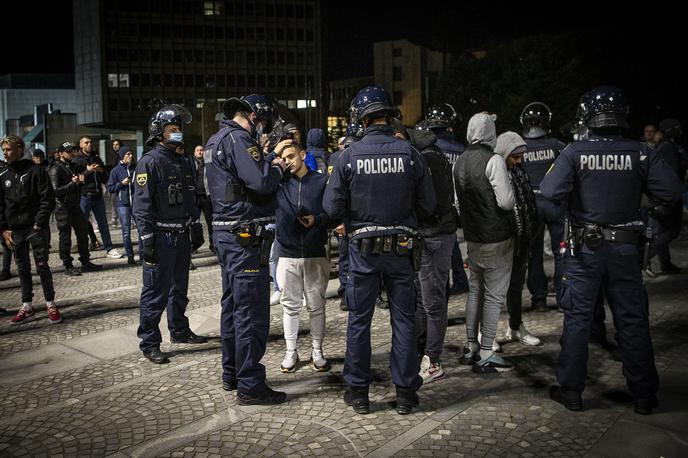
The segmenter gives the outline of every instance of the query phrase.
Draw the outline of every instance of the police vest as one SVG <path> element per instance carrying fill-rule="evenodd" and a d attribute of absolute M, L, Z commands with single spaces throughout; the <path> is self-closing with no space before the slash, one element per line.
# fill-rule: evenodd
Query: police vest
<path fill-rule="evenodd" d="M 538 189 L 541 182 L 550 167 L 565 145 L 555 138 L 548 136 L 534 139 L 525 139 L 527 146 L 527 150 L 523 157 L 522 167 L 528 175 L 533 188 Z"/>

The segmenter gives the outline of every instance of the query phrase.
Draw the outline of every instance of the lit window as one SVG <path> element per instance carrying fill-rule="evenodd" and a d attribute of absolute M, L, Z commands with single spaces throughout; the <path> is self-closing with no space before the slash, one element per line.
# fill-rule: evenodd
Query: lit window
<path fill-rule="evenodd" d="M 288 109 L 292 109 L 296 108 L 297 102 L 296 100 L 288 100 L 287 103 L 288 101 L 287 105 Z"/>
<path fill-rule="evenodd" d="M 221 12 L 222 6 L 222 2 L 218 1 L 204 1 L 204 15 L 209 16 L 220 15 L 223 13 Z"/>
<path fill-rule="evenodd" d="M 297 99 L 297 108 L 300 109 L 306 108 L 307 106 L 306 100 L 299 99 L 298 101 Z"/>
<path fill-rule="evenodd" d="M 118 87 L 118 74 L 115 74 L 112 73 L 108 74 L 108 87 L 112 88 L 113 87 Z"/>
<path fill-rule="evenodd" d="M 313 98 L 310 102 L 310 107 L 316 107 L 316 100 L 314 99 Z"/>
<path fill-rule="evenodd" d="M 129 74 L 119 74 L 119 87 L 129 87 Z"/>

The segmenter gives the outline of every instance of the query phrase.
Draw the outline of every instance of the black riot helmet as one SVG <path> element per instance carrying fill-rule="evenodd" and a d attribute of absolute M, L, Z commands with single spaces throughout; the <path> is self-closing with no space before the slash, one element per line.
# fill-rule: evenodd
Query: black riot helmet
<path fill-rule="evenodd" d="M 190 123 L 192 119 L 190 112 L 183 106 L 176 104 L 169 104 L 162 107 L 155 113 L 151 117 L 149 123 L 149 136 L 145 143 L 148 147 L 163 139 L 163 133 L 165 125 L 173 124 L 177 125 L 183 131 L 184 125 Z"/>
<path fill-rule="evenodd" d="M 671 118 L 667 118 L 660 122 L 658 128 L 663 134 L 665 138 L 672 138 L 677 139 L 682 136 L 682 126 L 680 122 L 676 119 Z"/>
<path fill-rule="evenodd" d="M 523 128 L 523 137 L 529 139 L 542 137 L 550 133 L 550 126 L 552 115 L 550 108 L 544 103 L 535 101 L 530 103 L 523 108 L 520 117 L 520 122 Z"/>
<path fill-rule="evenodd" d="M 362 124 L 365 119 L 388 116 L 397 118 L 400 117 L 400 112 L 393 103 L 391 98 L 385 89 L 377 86 L 369 86 L 360 90 L 351 102 L 351 121 Z"/>
<path fill-rule="evenodd" d="M 628 123 L 626 118 L 629 110 L 629 106 L 625 97 L 619 88 L 614 86 L 600 86 L 587 92 L 581 97 L 578 108 L 577 118 L 581 119 L 586 126 L 591 129 L 610 127 L 615 127 L 628 128 Z"/>
<path fill-rule="evenodd" d="M 347 126 L 346 131 L 346 136 L 351 137 L 357 140 L 363 137 L 364 129 L 363 125 L 360 123 L 355 121 L 351 121 Z"/>
<path fill-rule="evenodd" d="M 275 119 L 278 115 L 273 102 L 270 97 L 262 94 L 252 94 L 239 98 L 234 97 L 227 100 L 223 103 L 222 108 L 224 114 L 227 119 L 231 119 L 237 112 L 254 113 L 257 117 L 258 121 L 262 121 L 263 125 L 262 133 L 269 134 L 274 126 Z"/>
<path fill-rule="evenodd" d="M 425 127 L 429 129 L 445 129 L 452 126 L 457 120 L 461 120 L 459 115 L 456 112 L 452 105 L 448 103 L 441 103 L 439 104 L 430 105 L 427 109 L 425 119 L 426 125 Z"/>

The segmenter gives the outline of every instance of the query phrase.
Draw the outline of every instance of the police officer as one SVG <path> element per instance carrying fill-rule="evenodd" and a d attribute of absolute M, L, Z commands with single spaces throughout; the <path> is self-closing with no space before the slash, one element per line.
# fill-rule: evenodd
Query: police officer
<path fill-rule="evenodd" d="M 426 112 L 426 116 L 422 127 L 431 131 L 436 134 L 437 140 L 436 145 L 446 157 L 452 167 L 459 157 L 465 150 L 465 146 L 457 140 L 453 133 L 453 125 L 460 120 L 460 116 L 456 112 L 452 105 L 448 103 L 442 103 L 429 106 Z M 464 267 L 464 263 L 458 240 L 456 237 L 452 249 L 451 260 L 452 286 L 448 291 L 449 294 L 456 294 L 468 291 L 468 279 Z"/>
<path fill-rule="evenodd" d="M 670 204 L 680 199 L 681 184 L 671 170 L 647 145 L 621 137 L 622 128 L 628 127 L 626 119 L 628 108 L 625 97 L 617 87 L 601 86 L 583 95 L 579 104 L 580 115 L 590 132 L 587 139 L 572 143 L 564 149 L 540 184 L 540 191 L 545 198 L 558 202 L 567 201 L 570 228 L 564 257 L 565 271 L 559 292 L 565 316 L 560 352 L 557 363 L 557 378 L 560 385 L 550 388 L 550 397 L 571 410 L 582 410 L 581 394 L 585 386 L 590 328 L 598 292 L 602 287 L 613 314 L 625 377 L 635 401 L 635 412 L 648 415 L 657 404 L 658 379 L 649 329 L 647 296 L 642 281 L 639 248 L 643 227 L 639 220 L 640 193 L 645 192 L 659 202 Z"/>
<path fill-rule="evenodd" d="M 194 193 L 192 172 L 187 162 L 179 159 L 175 152 L 183 143 L 183 126 L 191 122 L 191 115 L 183 106 L 173 104 L 164 106 L 151 117 L 146 145 L 154 147 L 142 157 L 136 168 L 132 210 L 138 229 L 143 262 L 143 284 L 140 302 L 140 324 L 137 334 L 141 339 L 140 348 L 147 359 L 156 364 L 168 363 L 167 355 L 160 351 L 161 336 L 159 326 L 162 313 L 167 307 L 167 317 L 172 343 L 206 343 L 206 338 L 195 335 L 190 329 L 188 319 L 184 314 L 188 303 L 187 296 L 191 251 L 203 244 L 203 235 Z"/>
<path fill-rule="evenodd" d="M 388 291 L 393 332 L 391 359 L 392 381 L 396 385 L 398 414 L 409 414 L 418 403 L 417 390 L 420 386 L 419 363 L 415 353 L 415 310 L 414 265 L 411 253 L 420 254 L 416 236 L 417 220 L 414 208 L 418 207 L 430 215 L 434 210 L 436 202 L 431 180 L 420 154 L 406 141 L 394 136 L 388 120 L 400 116 L 387 92 L 379 87 L 372 86 L 361 89 L 351 103 L 352 116 L 366 128 L 364 138 L 345 149 L 336 164 L 325 193 L 323 205 L 331 219 L 344 220 L 350 241 L 349 248 L 350 273 L 346 292 L 349 311 L 346 354 L 343 375 L 349 387 L 343 398 L 359 414 L 369 413 L 368 387 L 373 379 L 370 368 L 371 356 L 370 328 L 381 275 Z"/>
<path fill-rule="evenodd" d="M 532 102 L 525 106 L 520 115 L 520 122 L 523 128 L 523 137 L 526 142 L 527 150 L 523 157 L 522 168 L 528 174 L 536 199 L 536 203 L 538 210 L 538 219 L 536 232 L 531 244 L 531 250 L 528 262 L 528 270 L 527 285 L 532 297 L 532 308 L 544 313 L 548 310 L 546 302 L 548 291 L 547 278 L 545 274 L 543 255 L 544 231 L 546 226 L 549 232 L 555 262 L 554 283 L 556 290 L 559 286 L 562 267 L 560 249 L 560 243 L 563 237 L 564 219 L 564 209 L 558 204 L 544 198 L 540 190 L 540 184 L 547 171 L 566 144 L 550 135 L 551 111 L 547 105 L 541 102 Z"/>
<path fill-rule="evenodd" d="M 261 135 L 271 133 L 276 110 L 271 100 L 266 95 L 252 94 L 241 98 L 230 98 L 222 104 L 226 120 L 222 122 L 220 130 L 209 139 L 204 151 L 206 188 L 212 200 L 214 245 L 222 268 L 221 331 L 223 379 L 223 389 L 230 391 L 236 389 L 239 404 L 277 404 L 286 401 L 286 394 L 272 390 L 266 383 L 265 368 L 260 362 L 265 352 L 269 327 L 269 255 L 273 232 L 264 226 L 275 221 L 276 199 L 275 194 L 286 170 L 286 164 L 281 158 L 266 158 L 257 142 Z"/>

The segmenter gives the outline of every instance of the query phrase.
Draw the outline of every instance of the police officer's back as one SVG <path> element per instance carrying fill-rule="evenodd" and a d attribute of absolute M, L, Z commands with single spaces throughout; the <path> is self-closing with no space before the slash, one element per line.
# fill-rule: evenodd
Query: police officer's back
<path fill-rule="evenodd" d="M 349 251 L 351 268 L 346 292 L 349 309 L 346 358 L 343 374 L 349 388 L 344 397 L 346 403 L 359 413 L 369 413 L 368 386 L 373 379 L 370 369 L 370 328 L 381 274 L 390 298 L 391 313 L 395 334 L 391 358 L 392 379 L 397 388 L 397 413 L 409 414 L 418 401 L 416 391 L 421 384 L 418 360 L 415 353 L 415 293 L 413 283 L 414 271 L 410 254 L 418 222 L 413 208 L 419 207 L 429 214 L 433 212 L 436 203 L 431 181 L 420 154 L 406 141 L 394 137 L 392 128 L 388 124 L 389 118 L 399 115 L 385 89 L 367 86 L 358 93 L 352 103 L 352 111 L 357 121 L 362 121 L 366 130 L 364 137 L 343 151 L 334 169 L 325 193 L 323 205 L 330 218 L 344 221 L 350 238 Z"/>
<path fill-rule="evenodd" d="M 550 396 L 571 410 L 582 410 L 581 393 L 585 387 L 588 337 L 596 297 L 602 287 L 613 312 L 626 379 L 635 401 L 635 412 L 647 414 L 657 405 L 656 393 L 658 381 L 649 329 L 646 295 L 642 282 L 639 248 L 644 230 L 639 220 L 640 193 L 645 192 L 660 202 L 671 203 L 680 199 L 681 185 L 664 162 L 659 159 L 651 148 L 635 140 L 623 139 L 621 129 L 627 127 L 626 116 L 629 107 L 618 87 L 602 86 L 584 94 L 579 105 L 580 116 L 591 133 L 587 139 L 573 143 L 565 148 L 541 183 L 540 189 L 544 197 L 557 201 L 567 201 L 570 225 L 565 252 L 566 270 L 559 293 L 565 314 L 564 326 L 557 366 L 557 377 L 561 386 L 550 389 Z"/>

